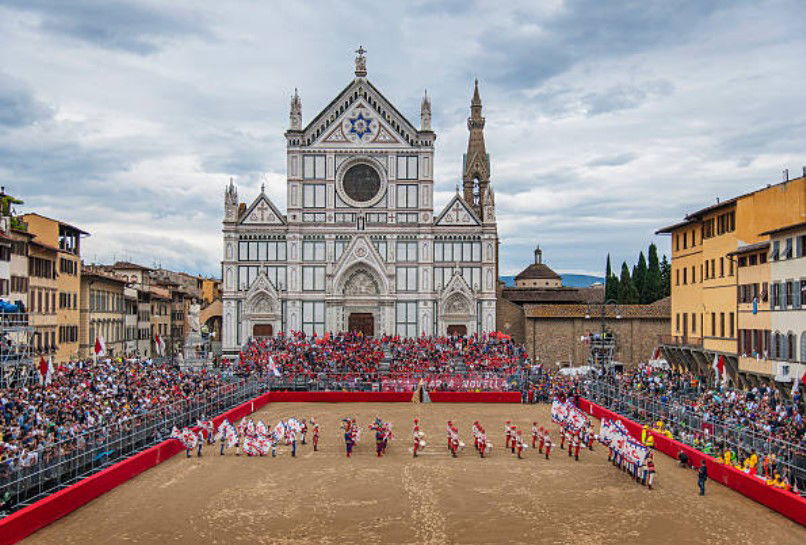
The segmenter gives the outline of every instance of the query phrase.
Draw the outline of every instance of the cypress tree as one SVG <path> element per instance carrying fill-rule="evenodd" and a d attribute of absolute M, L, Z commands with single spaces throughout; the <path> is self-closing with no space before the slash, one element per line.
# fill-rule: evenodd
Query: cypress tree
<path fill-rule="evenodd" d="M 618 279 L 613 275 L 611 265 L 611 259 L 608 252 L 606 264 L 605 281 L 605 300 L 618 300 Z"/>
<path fill-rule="evenodd" d="M 663 297 L 661 273 L 660 263 L 659 263 L 656 244 L 652 243 L 649 247 L 648 252 L 648 268 L 645 282 L 646 304 L 651 303 Z"/>
<path fill-rule="evenodd" d="M 651 302 L 648 294 L 646 290 L 646 283 L 648 272 L 647 263 L 642 250 L 639 255 L 639 258 L 633 274 L 633 278 L 639 297 L 639 303 L 644 304 Z"/>
<path fill-rule="evenodd" d="M 620 303 L 627 304 L 636 304 L 638 301 L 638 292 L 634 283 L 631 277 L 629 269 L 625 261 L 623 262 L 620 283 Z"/>
<path fill-rule="evenodd" d="M 664 254 L 660 265 L 661 277 L 661 298 L 669 296 L 671 293 L 671 266 Z"/>

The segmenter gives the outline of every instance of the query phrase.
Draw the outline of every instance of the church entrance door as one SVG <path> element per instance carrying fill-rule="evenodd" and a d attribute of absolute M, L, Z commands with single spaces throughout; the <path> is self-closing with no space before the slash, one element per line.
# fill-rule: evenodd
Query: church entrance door
<path fill-rule="evenodd" d="M 350 332 L 355 332 L 360 331 L 365 336 L 374 336 L 374 317 L 372 313 L 350 313 L 348 320 L 348 328 Z"/>
<path fill-rule="evenodd" d="M 255 324 L 253 327 L 253 337 L 269 337 L 273 336 L 273 326 L 270 324 Z"/>
<path fill-rule="evenodd" d="M 447 330 L 447 336 L 467 336 L 467 325 L 448 325 Z"/>

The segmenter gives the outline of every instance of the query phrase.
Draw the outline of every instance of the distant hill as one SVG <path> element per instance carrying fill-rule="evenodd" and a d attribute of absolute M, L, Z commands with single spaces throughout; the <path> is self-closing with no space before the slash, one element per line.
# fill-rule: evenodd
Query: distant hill
<path fill-rule="evenodd" d="M 604 283 L 604 278 L 595 276 L 575 274 L 561 274 L 563 286 L 570 287 L 588 287 L 595 283 Z M 504 282 L 506 286 L 514 286 L 514 276 L 501 276 L 500 279 Z"/>

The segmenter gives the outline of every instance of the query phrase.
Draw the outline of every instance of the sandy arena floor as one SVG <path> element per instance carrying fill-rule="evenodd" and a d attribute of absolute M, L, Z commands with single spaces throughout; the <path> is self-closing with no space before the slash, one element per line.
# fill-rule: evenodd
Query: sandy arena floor
<path fill-rule="evenodd" d="M 698 497 L 695 472 L 677 468 L 671 459 L 659 454 L 656 489 L 650 492 L 607 463 L 604 448 L 582 452 L 579 463 L 557 450 L 549 462 L 530 449 L 523 461 L 503 451 L 502 424 L 510 418 L 528 433 L 532 420 L 549 424 L 549 406 L 458 404 L 282 404 L 272 404 L 256 415 L 273 424 L 280 418 L 316 416 L 322 429 L 320 451 L 314 454 L 310 445 L 301 448 L 295 460 L 286 449 L 277 458 L 221 457 L 209 446 L 202 458 L 187 459 L 182 454 L 139 476 L 23 541 L 27 544 L 162 543 L 191 544 L 421 543 L 638 544 L 806 544 L 806 529 L 720 485 L 709 482 L 706 497 Z M 365 428 L 376 415 L 393 422 L 398 435 L 385 458 L 374 455 L 374 440 Z M 356 416 L 363 429 L 362 441 L 352 459 L 346 459 L 338 426 L 342 416 Z M 470 444 L 470 425 L 478 418 L 491 434 L 494 445 L 492 458 L 480 460 Z M 458 459 L 451 458 L 445 446 L 445 421 L 458 421 L 467 448 Z M 413 460 L 409 447 L 412 418 L 419 416 L 429 444 L 421 456 Z"/>

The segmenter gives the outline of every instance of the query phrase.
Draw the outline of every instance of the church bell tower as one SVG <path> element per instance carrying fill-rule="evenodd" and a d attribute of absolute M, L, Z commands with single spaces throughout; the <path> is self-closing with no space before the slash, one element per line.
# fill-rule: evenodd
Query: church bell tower
<path fill-rule="evenodd" d="M 490 203 L 485 202 L 492 199 L 489 188 L 490 178 L 490 165 L 489 156 L 486 151 L 484 136 L 485 119 L 482 115 L 482 104 L 479 93 L 478 80 L 476 80 L 471 105 L 471 114 L 467 121 L 469 133 L 467 152 L 464 156 L 463 175 L 463 197 L 466 202 L 471 205 L 480 217 L 485 220 L 485 213 L 490 211 Z"/>

